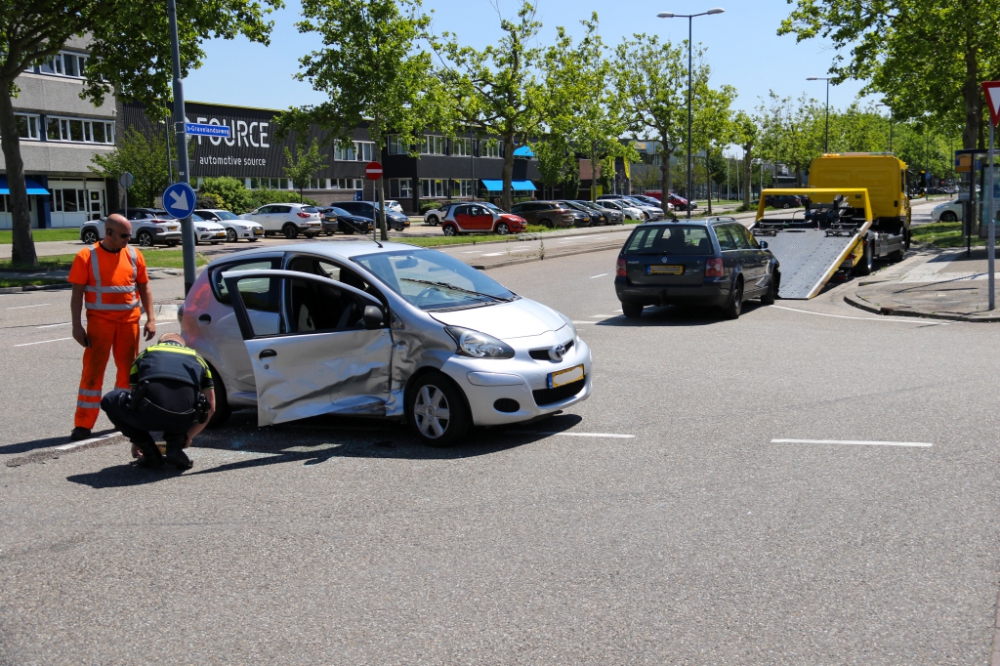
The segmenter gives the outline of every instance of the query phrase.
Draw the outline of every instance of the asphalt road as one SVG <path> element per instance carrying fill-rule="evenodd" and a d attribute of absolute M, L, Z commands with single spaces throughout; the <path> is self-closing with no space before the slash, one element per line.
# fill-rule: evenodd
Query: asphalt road
<path fill-rule="evenodd" d="M 1000 587 L 995 332 L 989 325 L 879 318 L 845 306 L 836 287 L 811 302 L 783 301 L 772 307 L 750 305 L 735 323 L 698 310 L 652 309 L 636 324 L 621 317 L 612 287 L 615 253 L 610 250 L 497 269 L 490 274 L 522 294 L 569 314 L 595 352 L 594 396 L 563 415 L 527 427 L 477 431 L 467 444 L 448 450 L 425 449 L 401 427 L 357 420 L 323 420 L 259 430 L 247 413 L 198 442 L 189 474 L 150 473 L 130 467 L 125 445 L 101 446 L 32 462 L 31 453 L 63 441 L 71 425 L 81 351 L 67 337 L 66 317 L 68 293 L 0 295 L 0 396 L 4 424 L 0 441 L 0 664 L 539 664 L 989 664 Z M 773 442 L 780 439 L 878 441 L 932 446 L 853 445 Z M 181 289 L 174 277 L 152 284 L 161 299 Z"/>

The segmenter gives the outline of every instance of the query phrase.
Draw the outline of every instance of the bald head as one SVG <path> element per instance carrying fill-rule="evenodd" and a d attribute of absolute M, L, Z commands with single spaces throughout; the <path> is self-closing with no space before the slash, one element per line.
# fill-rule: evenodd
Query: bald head
<path fill-rule="evenodd" d="M 131 224 L 124 216 L 117 214 L 112 214 L 106 218 L 106 226 L 114 229 L 115 231 L 126 232 L 130 234 L 132 229 Z"/>
<path fill-rule="evenodd" d="M 174 342 L 178 343 L 182 345 L 186 345 L 185 341 L 181 335 L 177 333 L 167 333 L 160 336 L 158 342 L 161 343 L 170 342 Z"/>
<path fill-rule="evenodd" d="M 118 251 L 127 247 L 132 231 L 131 223 L 124 217 L 118 214 L 112 214 L 105 219 L 105 237 L 101 242 L 107 250 Z"/>

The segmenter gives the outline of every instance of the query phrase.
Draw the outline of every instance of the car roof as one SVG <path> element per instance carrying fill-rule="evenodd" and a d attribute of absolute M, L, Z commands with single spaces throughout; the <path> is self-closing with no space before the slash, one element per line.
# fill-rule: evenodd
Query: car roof
<path fill-rule="evenodd" d="M 709 218 L 698 218 L 670 220 L 665 220 L 653 222 L 649 222 L 636 226 L 637 229 L 652 227 L 664 227 L 676 225 L 686 225 L 705 226 L 714 225 L 722 223 L 739 223 L 734 217 L 722 217 L 714 216 Z"/>
<path fill-rule="evenodd" d="M 397 251 L 430 249 L 403 243 L 381 242 L 381 249 L 374 241 L 343 241 L 339 242 L 313 243 L 299 243 L 276 246 L 267 246 L 223 255 L 211 263 L 222 263 L 244 258 L 272 254 L 279 252 L 299 252 L 328 257 L 332 259 L 349 259 L 353 257 L 378 253 L 387 253 Z"/>

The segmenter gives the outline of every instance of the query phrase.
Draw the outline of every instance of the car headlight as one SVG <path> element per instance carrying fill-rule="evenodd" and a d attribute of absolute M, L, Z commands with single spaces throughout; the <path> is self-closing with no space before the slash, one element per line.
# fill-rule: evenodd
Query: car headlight
<path fill-rule="evenodd" d="M 502 359 L 513 358 L 514 350 L 508 345 L 492 336 L 466 328 L 449 326 L 444 329 L 455 341 L 458 347 L 457 352 L 461 355 L 477 358 L 498 358 Z"/>

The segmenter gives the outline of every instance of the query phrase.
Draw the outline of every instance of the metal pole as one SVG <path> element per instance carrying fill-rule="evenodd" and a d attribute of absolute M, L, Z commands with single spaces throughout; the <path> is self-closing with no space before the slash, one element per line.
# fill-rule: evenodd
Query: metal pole
<path fill-rule="evenodd" d="M 178 172 L 179 182 L 189 183 L 189 170 L 185 124 L 185 106 L 181 73 L 176 7 L 175 0 L 168 0 L 168 14 L 171 44 L 173 75 L 174 117 L 178 163 Z M 189 216 L 181 220 L 185 292 L 189 291 L 195 280 L 195 257 L 194 232 L 191 217 Z"/>
<path fill-rule="evenodd" d="M 825 152 L 829 153 L 829 77 L 826 80 L 826 100 L 825 123 Z"/>
<path fill-rule="evenodd" d="M 164 121 L 165 128 L 166 142 L 167 157 L 168 175 L 168 185 L 173 184 L 173 180 L 172 165 L 170 155 L 170 145 L 169 136 L 170 132 L 169 125 L 169 121 Z"/>
<path fill-rule="evenodd" d="M 687 218 L 691 218 L 691 205 L 693 202 L 692 157 L 692 124 L 693 120 L 692 109 L 692 95 L 693 77 L 692 70 L 693 66 L 692 53 L 693 16 L 689 16 L 689 77 L 688 100 L 688 126 L 687 149 L 687 197 L 688 201 L 687 212 Z"/>
<path fill-rule="evenodd" d="M 988 257 L 988 309 L 991 311 L 995 309 L 995 223 L 996 219 L 995 196 L 994 151 L 994 139 L 995 129 L 991 118 L 989 129 L 989 212 L 987 253 Z"/>

